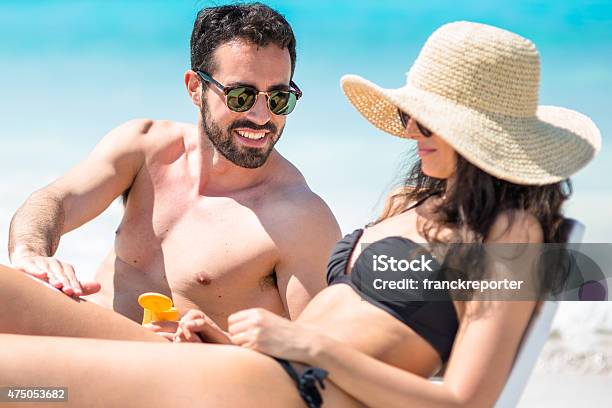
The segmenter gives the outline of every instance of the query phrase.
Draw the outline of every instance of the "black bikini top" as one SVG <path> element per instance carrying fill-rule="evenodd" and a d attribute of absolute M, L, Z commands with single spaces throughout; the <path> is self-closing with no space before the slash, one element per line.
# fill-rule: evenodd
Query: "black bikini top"
<path fill-rule="evenodd" d="M 363 229 L 359 229 L 347 235 L 337 243 L 330 257 L 327 268 L 327 279 L 328 285 L 343 283 L 350 285 L 365 300 L 387 312 L 408 326 L 428 342 L 439 354 L 443 362 L 448 361 L 458 327 L 456 311 L 448 293 L 437 291 L 435 300 L 431 296 L 423 297 L 423 292 L 410 290 L 375 293 L 370 286 L 374 280 L 383 276 L 380 271 L 374 271 L 373 256 L 385 255 L 405 260 L 409 254 L 428 252 L 424 248 L 413 241 L 399 236 L 387 237 L 366 246 L 356 260 L 351 271 L 347 271 L 349 260 L 356 244 L 363 233 Z M 401 272 L 404 277 L 421 281 L 425 278 L 432 280 L 442 280 L 442 268 L 434 261 L 433 272 L 413 272 L 412 270 Z"/>

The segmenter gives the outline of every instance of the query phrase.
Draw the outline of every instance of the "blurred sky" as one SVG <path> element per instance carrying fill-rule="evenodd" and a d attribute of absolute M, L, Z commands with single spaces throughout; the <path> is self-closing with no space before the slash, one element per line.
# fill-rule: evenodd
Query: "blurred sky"
<path fill-rule="evenodd" d="M 575 177 L 576 193 L 568 208 L 569 214 L 584 220 L 588 227 L 587 240 L 612 242 L 612 155 L 608 146 L 612 127 L 610 107 L 612 91 L 612 1 L 449 1 L 445 0 L 411 1 L 316 1 L 265 1 L 283 14 L 293 26 L 297 39 L 298 57 L 295 80 L 306 94 L 289 120 L 278 149 L 301 169 L 313 189 L 329 203 L 346 233 L 374 218 L 382 195 L 404 167 L 412 143 L 386 135 L 371 126 L 347 103 L 337 82 L 344 73 L 357 73 L 385 87 L 403 86 L 406 72 L 427 37 L 441 24 L 462 19 L 493 24 L 518 33 L 536 42 L 542 56 L 541 103 L 569 107 L 591 116 L 601 129 L 604 140 L 602 155 Z M 122 122 L 136 117 L 196 121 L 197 113 L 187 97 L 183 84 L 183 73 L 189 66 L 189 38 L 196 12 L 203 7 L 224 2 L 198 1 L 128 1 L 110 0 L 88 1 L 5 1 L 0 1 L 0 147 L 0 227 L 6 232 L 11 214 L 33 189 L 41 187 L 81 159 L 106 132 Z M 106 236 L 121 215 L 117 208 L 99 233 Z"/>

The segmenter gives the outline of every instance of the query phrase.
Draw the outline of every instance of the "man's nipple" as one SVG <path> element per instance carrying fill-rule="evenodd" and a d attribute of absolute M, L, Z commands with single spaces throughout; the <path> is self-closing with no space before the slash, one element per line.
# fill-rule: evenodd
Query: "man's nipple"
<path fill-rule="evenodd" d="M 198 283 L 204 286 L 210 285 L 212 283 L 212 279 L 205 273 L 203 272 L 199 272 L 198 274 L 197 272 L 196 278 Z"/>

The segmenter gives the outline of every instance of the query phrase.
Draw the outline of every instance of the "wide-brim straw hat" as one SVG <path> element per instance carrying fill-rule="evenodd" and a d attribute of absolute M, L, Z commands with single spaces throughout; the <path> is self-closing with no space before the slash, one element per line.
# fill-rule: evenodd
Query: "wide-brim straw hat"
<path fill-rule="evenodd" d="M 441 27 L 430 36 L 407 75 L 406 85 L 398 89 L 386 89 L 356 75 L 346 75 L 340 80 L 345 95 L 364 117 L 381 130 L 403 138 L 405 132 L 396 109 L 401 109 L 442 138 L 469 162 L 495 177 L 519 184 L 541 185 L 555 183 L 568 177 L 587 164 L 601 149 L 601 138 L 599 130 L 587 116 L 572 110 L 554 106 L 538 106 L 538 94 L 540 70 L 539 53 L 532 42 L 514 33 L 491 26 L 472 22 L 454 22 Z"/>

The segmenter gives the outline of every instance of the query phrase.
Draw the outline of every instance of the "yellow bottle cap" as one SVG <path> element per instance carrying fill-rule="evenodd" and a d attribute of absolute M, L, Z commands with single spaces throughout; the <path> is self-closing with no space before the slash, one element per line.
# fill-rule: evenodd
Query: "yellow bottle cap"
<path fill-rule="evenodd" d="M 177 321 L 179 318 L 179 314 L 177 309 L 173 307 L 173 303 L 170 297 L 158 293 L 148 292 L 149 293 L 144 293 L 139 296 L 138 301 L 139 305 L 144 308 L 142 325 L 147 324 L 153 321 Z"/>
<path fill-rule="evenodd" d="M 153 321 L 178 321 L 179 319 L 179 313 L 177 308 L 173 307 L 172 307 L 165 311 L 155 312 L 154 312 L 152 317 L 154 318 Z"/>
<path fill-rule="evenodd" d="M 173 306 L 172 300 L 167 296 L 158 293 L 148 292 L 149 293 L 144 293 L 139 296 L 138 302 L 142 308 L 148 309 L 155 312 L 167 310 Z"/>

